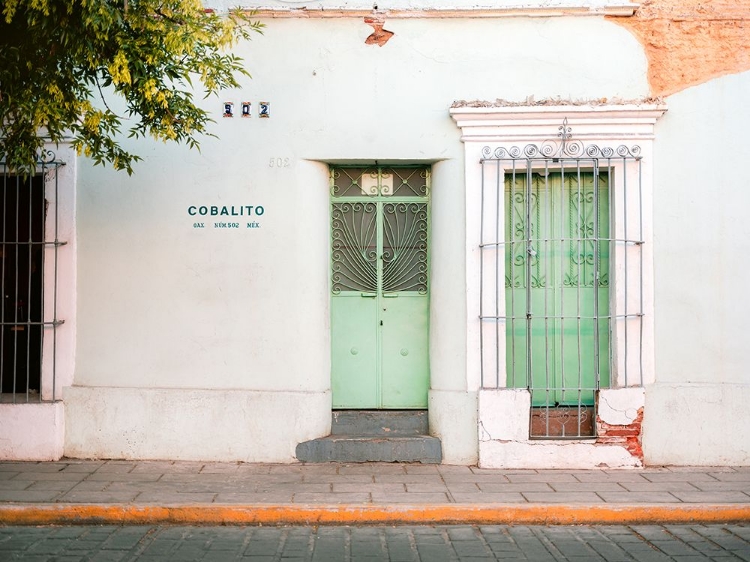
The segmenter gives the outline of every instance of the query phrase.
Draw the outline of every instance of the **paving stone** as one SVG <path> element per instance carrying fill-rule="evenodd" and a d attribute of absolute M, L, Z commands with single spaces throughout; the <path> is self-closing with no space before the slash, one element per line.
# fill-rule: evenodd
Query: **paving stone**
<path fill-rule="evenodd" d="M 597 492 L 601 491 L 614 492 L 621 492 L 625 490 L 619 483 L 613 482 L 588 482 L 584 483 L 578 482 L 551 482 L 548 484 L 554 491 L 561 492 Z"/>
<path fill-rule="evenodd" d="M 716 478 L 706 473 L 693 471 L 691 472 L 672 472 L 644 473 L 643 477 L 652 482 L 677 482 L 682 481 L 687 482 L 716 481 L 722 475 L 718 474 Z"/>
<path fill-rule="evenodd" d="M 372 495 L 372 502 L 380 504 L 387 503 L 427 504 L 438 503 L 444 503 L 448 502 L 448 497 L 446 493 L 419 493 L 393 494 L 374 492 Z"/>
<path fill-rule="evenodd" d="M 33 490 L 66 492 L 69 491 L 78 485 L 80 482 L 72 481 L 46 480 L 34 482 L 25 489 L 31 491 Z"/>
<path fill-rule="evenodd" d="M 255 491 L 260 493 L 265 492 L 278 492 L 301 493 L 331 493 L 333 485 L 330 483 L 295 483 L 259 484 L 255 486 Z M 359 489 L 353 491 L 365 491 L 361 485 Z"/>
<path fill-rule="evenodd" d="M 605 502 L 612 503 L 651 503 L 655 504 L 660 503 L 679 503 L 680 501 L 676 496 L 668 492 L 598 492 L 598 494 Z"/>
<path fill-rule="evenodd" d="M 23 490 L 33 485 L 34 483 L 33 481 L 19 480 L 0 480 L 0 490 L 10 490 L 14 491 Z"/>
<path fill-rule="evenodd" d="M 119 492 L 105 491 L 101 492 L 91 491 L 70 491 L 59 496 L 58 501 L 63 502 L 88 503 L 132 503 L 141 492 Z"/>
<path fill-rule="evenodd" d="M 333 492 L 337 493 L 346 492 L 361 492 L 366 491 L 372 493 L 372 492 L 387 493 L 397 493 L 406 492 L 406 484 L 402 483 L 355 483 L 345 482 L 343 483 L 335 482 L 332 484 Z"/>
<path fill-rule="evenodd" d="M 544 473 L 536 473 L 538 474 L 529 473 L 511 474 L 507 475 L 508 480 L 513 483 L 538 482 L 544 482 L 548 483 L 557 482 L 580 482 L 575 476 L 569 473 L 561 472 L 548 472 Z"/>
<path fill-rule="evenodd" d="M 136 500 L 140 504 L 172 505 L 201 504 L 212 503 L 217 494 L 212 492 L 210 493 L 202 493 L 180 492 L 166 493 L 163 492 L 159 493 L 141 493 Z"/>
<path fill-rule="evenodd" d="M 508 493 L 513 492 L 553 492 L 555 491 L 548 483 L 544 482 L 517 483 L 503 482 L 480 482 L 476 484 L 479 489 L 484 492 Z M 448 486 L 453 489 L 452 484 Z"/>
<path fill-rule="evenodd" d="M 448 491 L 446 484 L 442 482 L 409 482 L 404 484 L 407 492 L 424 493 L 444 493 Z M 478 490 L 475 485 L 474 489 Z"/>
<path fill-rule="evenodd" d="M 65 460 L 65 466 L 62 470 L 66 472 L 76 472 L 91 473 L 95 471 L 107 462 L 103 460 Z"/>
<path fill-rule="evenodd" d="M 530 502 L 553 503 L 580 504 L 585 503 L 600 504 L 606 501 L 596 493 L 592 492 L 523 492 L 522 495 Z M 601 493 L 605 494 L 606 492 Z"/>
<path fill-rule="evenodd" d="M 683 502 L 692 503 L 750 503 L 750 495 L 737 492 L 713 491 L 698 491 L 684 492 L 676 491 L 672 494 Z"/>
<path fill-rule="evenodd" d="M 25 471 L 19 474 L 14 478 L 17 479 L 27 481 L 79 481 L 83 479 L 83 475 L 79 473 L 64 472 L 56 471 Z"/>
<path fill-rule="evenodd" d="M 739 470 L 734 472 L 710 472 L 709 475 L 713 478 L 719 481 L 728 482 L 745 482 L 750 483 L 750 470 Z"/>
<path fill-rule="evenodd" d="M 23 490 L 19 491 L 13 490 L 0 490 L 0 502 L 48 502 L 56 500 L 62 493 L 58 491 L 31 491 Z"/>
<path fill-rule="evenodd" d="M 151 472 L 135 473 L 131 472 L 113 473 L 101 470 L 106 467 L 102 467 L 98 471 L 93 473 L 87 477 L 86 481 L 137 481 L 142 482 L 157 481 L 164 476 L 169 476 L 170 479 L 178 479 L 183 476 L 174 474 L 170 475 L 165 475 L 160 472 Z M 70 476 L 76 476 L 76 473 L 61 473 Z M 118 475 L 113 478 L 113 474 Z M 186 478 L 188 475 L 184 475 Z"/>
<path fill-rule="evenodd" d="M 473 482 L 451 482 L 446 484 L 447 489 L 451 493 L 475 493 L 481 491 L 485 491 L 480 485 L 479 483 Z"/>
<path fill-rule="evenodd" d="M 528 503 L 527 499 L 520 493 L 515 493 L 510 492 L 506 493 L 451 493 L 453 500 L 457 503 L 489 504 L 520 503 Z"/>
<path fill-rule="evenodd" d="M 97 473 L 116 473 L 120 474 L 125 473 L 129 473 L 137 464 L 136 462 L 128 461 L 121 461 L 114 460 L 110 461 L 107 461 L 96 470 Z"/>
<path fill-rule="evenodd" d="M 214 499 L 214 504 L 243 504 L 247 505 L 258 504 L 267 504 L 292 503 L 293 494 L 284 492 L 280 493 L 271 492 L 265 493 L 222 492 L 216 495 Z"/>
<path fill-rule="evenodd" d="M 591 471 L 589 472 L 576 472 L 574 478 L 581 482 L 615 482 L 619 483 L 630 482 L 637 482 L 648 483 L 649 481 L 644 477 L 644 473 L 636 471 Z"/>
<path fill-rule="evenodd" d="M 316 477 L 309 476 L 304 480 L 307 482 L 315 481 L 337 483 L 374 483 L 374 475 L 368 474 L 359 474 L 351 475 L 347 474 L 345 475 L 320 475 Z"/>
<path fill-rule="evenodd" d="M 294 503 L 329 503 L 333 504 L 352 503 L 368 503 L 372 500 L 369 492 L 351 493 L 326 493 L 304 492 L 294 494 Z"/>
<path fill-rule="evenodd" d="M 360 463 L 356 464 L 345 464 L 340 466 L 338 473 L 342 475 L 367 474 L 375 475 L 376 474 L 387 474 L 391 475 L 406 474 L 406 470 L 404 464 L 400 463 Z"/>
<path fill-rule="evenodd" d="M 378 473 L 374 475 L 374 481 L 377 483 L 392 483 L 396 482 L 401 483 L 413 483 L 442 485 L 446 484 L 440 474 L 427 475 L 421 474 L 400 474 Z"/>
<path fill-rule="evenodd" d="M 626 490 L 634 492 L 662 492 L 685 491 L 698 491 L 698 486 L 705 484 L 701 482 L 694 484 L 682 481 L 678 482 L 662 482 L 656 483 L 645 481 L 638 482 L 623 482 L 619 485 Z M 707 484 L 721 484 L 717 482 L 704 482 Z"/>
<path fill-rule="evenodd" d="M 443 472 L 439 467 L 441 465 L 405 464 L 404 467 L 407 474 L 439 474 Z"/>

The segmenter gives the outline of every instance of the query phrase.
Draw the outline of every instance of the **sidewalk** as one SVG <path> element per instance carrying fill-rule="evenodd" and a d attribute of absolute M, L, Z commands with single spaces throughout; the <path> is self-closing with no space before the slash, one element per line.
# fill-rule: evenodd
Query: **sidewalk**
<path fill-rule="evenodd" d="M 462 466 L 372 463 L 360 464 L 261 464 L 157 461 L 88 461 L 67 459 L 57 462 L 0 462 L 0 524 L 98 523 L 121 524 L 183 523 L 188 524 L 431 524 L 435 523 L 490 524 L 597 524 L 750 522 L 750 467 L 651 468 L 627 470 L 493 470 Z"/>

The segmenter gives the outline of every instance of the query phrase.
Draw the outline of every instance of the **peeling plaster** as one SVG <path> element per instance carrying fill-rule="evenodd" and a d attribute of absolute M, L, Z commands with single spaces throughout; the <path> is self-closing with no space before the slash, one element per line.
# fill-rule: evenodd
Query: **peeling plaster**
<path fill-rule="evenodd" d="M 642 44 L 649 62 L 648 76 L 652 95 L 667 96 L 724 75 L 750 70 L 750 2 L 734 0 L 645 0 L 632 18 L 609 17 L 610 20 L 628 29 Z"/>
<path fill-rule="evenodd" d="M 365 17 L 364 22 L 373 27 L 374 32 L 366 38 L 365 43 L 369 45 L 375 44 L 381 47 L 387 43 L 390 38 L 395 34 L 388 30 L 382 29 L 385 24 L 385 19 L 381 16 L 372 16 L 370 17 Z"/>

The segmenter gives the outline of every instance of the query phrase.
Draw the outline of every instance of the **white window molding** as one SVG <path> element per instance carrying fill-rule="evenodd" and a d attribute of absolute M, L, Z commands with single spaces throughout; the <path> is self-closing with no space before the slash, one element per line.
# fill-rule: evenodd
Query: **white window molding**
<path fill-rule="evenodd" d="M 625 228 L 642 230 L 642 256 L 643 270 L 639 272 L 640 260 L 629 265 L 628 285 L 636 281 L 640 282 L 643 309 L 642 332 L 637 335 L 641 343 L 640 354 L 628 358 L 628 365 L 643 375 L 624 381 L 624 354 L 616 352 L 625 348 L 623 322 L 618 323 L 612 334 L 616 360 L 611 386 L 618 387 L 648 384 L 654 381 L 653 224 L 652 199 L 653 187 L 653 154 L 654 126 L 657 120 L 666 110 L 665 105 L 646 103 L 625 105 L 559 105 L 480 107 L 454 107 L 450 114 L 461 129 L 465 152 L 466 232 L 466 275 L 468 320 L 467 331 L 467 384 L 470 391 L 481 389 L 482 357 L 480 351 L 480 292 L 481 281 L 480 233 L 482 170 L 481 159 L 496 150 L 559 142 L 560 127 L 565 119 L 572 135 L 571 142 L 579 142 L 583 147 L 595 145 L 600 148 L 615 150 L 612 162 L 615 180 L 613 197 L 624 196 L 622 181 L 625 176 L 623 166 L 639 166 L 628 173 L 638 173 L 641 189 L 628 191 L 628 200 L 636 196 L 639 216 L 614 216 L 616 237 L 622 237 Z M 617 259 L 613 302 L 617 310 L 623 310 L 625 274 L 623 259 Z M 616 158 L 618 146 L 637 147 L 639 161 L 626 164 Z M 497 389 L 506 385 L 501 374 L 493 386 Z M 505 357 L 491 359 L 504 366 Z M 504 299 L 500 298 L 501 314 L 505 314 Z M 499 354 L 504 353 L 504 347 L 500 345 Z M 504 225 L 500 225 L 500 231 L 504 233 Z"/>

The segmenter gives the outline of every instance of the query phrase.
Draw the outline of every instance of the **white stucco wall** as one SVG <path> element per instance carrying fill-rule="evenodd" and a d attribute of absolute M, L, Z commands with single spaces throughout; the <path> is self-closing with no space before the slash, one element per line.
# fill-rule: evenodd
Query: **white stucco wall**
<path fill-rule="evenodd" d="M 0 404 L 0 460 L 50 461 L 59 459 L 63 456 L 65 428 L 64 421 L 64 407 L 62 401 L 39 403 Z"/>
<path fill-rule="evenodd" d="M 750 113 L 743 109 L 750 94 L 750 72 L 719 78 L 668 97 L 670 111 L 657 125 L 654 202 L 655 224 L 656 356 L 656 384 L 648 389 L 644 422 L 644 450 L 648 464 L 748 464 L 750 460 L 750 434 L 743 429 L 750 426 L 750 412 L 745 405 L 750 397 L 750 377 L 747 366 L 747 350 L 750 339 L 747 316 L 750 305 L 750 293 L 747 289 L 746 256 L 750 255 L 750 223 L 746 216 L 750 196 L 746 184 L 744 167 L 750 158 L 746 136 L 750 126 Z"/>
<path fill-rule="evenodd" d="M 215 114 L 218 139 L 204 138 L 201 152 L 146 141 L 125 143 L 144 158 L 131 176 L 81 162 L 78 201 L 78 350 L 75 384 L 68 396 L 66 455 L 195 458 L 213 451 L 212 458 L 260 459 L 259 441 L 216 430 L 216 449 L 203 447 L 204 437 L 164 442 L 144 430 L 127 446 L 116 436 L 131 431 L 141 411 L 154 427 L 175 427 L 207 408 L 221 408 L 221 395 L 237 413 L 246 393 L 308 395 L 299 405 L 304 415 L 280 407 L 279 411 L 323 434 L 330 422 L 329 279 L 329 199 L 326 162 L 433 163 L 430 356 L 432 389 L 447 392 L 430 398 L 446 415 L 430 417 L 449 421 L 452 411 L 472 411 L 466 372 L 465 218 L 463 184 L 463 147 L 447 109 L 456 99 L 597 98 L 638 98 L 648 93 L 645 59 L 637 42 L 623 29 L 601 17 L 478 20 L 408 19 L 388 21 L 386 28 L 396 33 L 383 48 L 363 43 L 373 29 L 358 19 L 268 19 L 265 35 L 238 49 L 253 75 L 241 88 L 205 102 Z M 261 227 L 232 230 L 211 228 L 214 219 L 205 217 L 206 229 L 192 228 L 201 219 L 187 215 L 189 205 L 262 205 Z M 446 458 L 467 459 L 464 436 L 470 426 L 434 421 L 444 440 Z M 222 101 L 253 101 L 253 118 L 221 119 Z M 269 417 L 260 428 L 274 438 L 289 429 Z M 190 390 L 190 399 L 161 399 L 166 388 Z M 271 102 L 271 119 L 257 118 L 258 101 Z M 278 460 L 289 460 L 287 441 L 276 452 Z"/>

